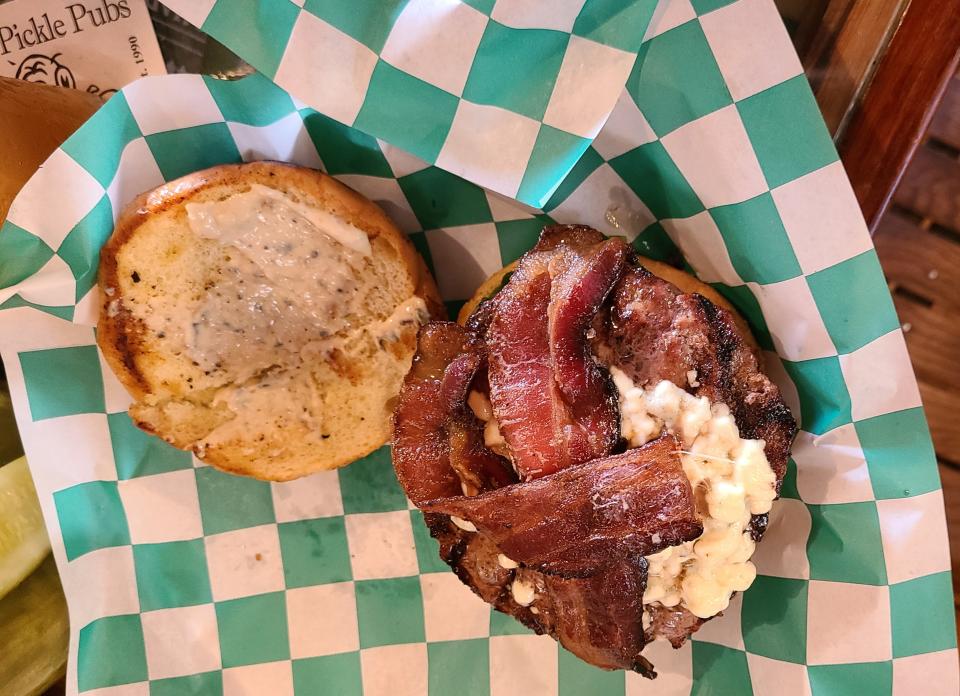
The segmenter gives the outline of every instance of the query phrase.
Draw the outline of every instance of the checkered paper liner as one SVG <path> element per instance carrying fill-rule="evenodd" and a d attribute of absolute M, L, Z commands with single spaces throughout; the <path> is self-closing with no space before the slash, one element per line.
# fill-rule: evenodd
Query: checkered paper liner
<path fill-rule="evenodd" d="M 588 147 L 612 110 L 629 76 L 658 0 L 650 0 L 380 0 L 167 0 L 163 3 L 224 44 L 287 91 L 333 119 L 384 140 L 428 162 L 492 190 L 541 207 Z"/>
<path fill-rule="evenodd" d="M 72 626 L 67 692 L 102 696 L 350 694 L 507 696 L 605 694 L 957 694 L 959 686 L 944 505 L 924 414 L 889 294 L 854 197 L 773 5 L 766 0 L 672 0 L 659 8 L 641 53 L 643 60 L 606 125 L 541 211 L 517 204 L 307 107 L 258 74 L 233 83 L 192 76 L 149 78 L 132 84 L 112 99 L 47 161 L 16 199 L 0 235 L 0 343 L 20 426 L 68 599 Z M 103 362 L 94 341 L 97 255 L 119 210 L 138 193 L 206 165 L 267 158 L 322 168 L 380 203 L 412 239 L 432 268 L 452 312 L 486 276 L 529 249 L 545 221 L 583 222 L 628 238 L 645 256 L 685 262 L 730 299 L 750 321 L 802 430 L 767 535 L 754 558 L 760 573 L 754 585 L 679 651 L 657 642 L 645 650 L 662 675 L 652 685 L 633 673 L 598 671 L 480 602 L 439 561 L 435 544 L 394 480 L 387 448 L 338 471 L 277 485 L 222 474 L 135 428 L 126 414 L 129 397 Z"/>

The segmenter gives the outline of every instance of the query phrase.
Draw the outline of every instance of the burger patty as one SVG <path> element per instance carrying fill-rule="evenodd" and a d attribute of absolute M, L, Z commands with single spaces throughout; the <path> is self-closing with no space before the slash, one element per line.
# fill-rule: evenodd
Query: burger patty
<path fill-rule="evenodd" d="M 678 648 L 703 622 L 681 606 L 669 608 L 641 603 L 647 579 L 647 554 L 700 536 L 692 492 L 679 462 L 679 443 L 669 435 L 619 456 L 619 410 L 607 367 L 618 366 L 640 387 L 667 379 L 693 393 L 730 406 L 743 437 L 766 440 L 765 453 L 780 487 L 796 426 L 777 389 L 761 371 L 759 357 L 741 337 L 730 314 L 697 294 L 688 294 L 646 271 L 626 245 L 581 225 L 545 227 L 537 246 L 525 255 L 507 285 L 494 298 L 481 304 L 464 327 L 435 321 L 421 329 L 418 351 L 400 394 L 395 414 L 394 463 L 401 486 L 421 510 L 447 564 L 484 600 L 538 632 L 550 634 L 580 658 L 600 667 L 630 669 L 653 678 L 653 666 L 639 654 L 646 643 L 661 636 Z M 484 446 L 483 425 L 465 403 L 471 388 L 488 394 L 511 461 Z M 766 516 L 755 516 L 750 530 L 757 541 L 766 527 Z"/>
<path fill-rule="evenodd" d="M 620 279 L 611 296 L 609 306 L 594 325 L 600 328 L 594 341 L 595 352 L 606 365 L 620 367 L 640 388 L 666 379 L 697 396 L 704 396 L 713 403 L 724 403 L 729 406 L 743 438 L 764 440 L 766 456 L 777 478 L 778 490 L 786 470 L 791 444 L 796 432 L 796 424 L 778 389 L 762 371 L 760 358 L 740 334 L 730 314 L 697 293 L 684 293 L 672 284 L 657 277 L 635 262 Z M 694 386 L 688 384 L 690 374 L 695 375 Z"/>

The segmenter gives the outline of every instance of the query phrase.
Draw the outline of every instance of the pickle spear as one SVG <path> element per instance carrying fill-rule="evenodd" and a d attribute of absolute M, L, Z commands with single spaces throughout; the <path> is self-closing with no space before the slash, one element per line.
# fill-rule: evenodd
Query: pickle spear
<path fill-rule="evenodd" d="M 23 450 L 18 433 L 10 397 L 6 389 L 6 383 L 0 378 L 0 466 L 22 455 Z"/>
<path fill-rule="evenodd" d="M 45 561 L 17 587 L 0 600 L 0 692 L 0 696 L 33 696 L 41 693 L 64 674 L 69 636 L 67 608 L 53 557 L 49 554 Z"/>
<path fill-rule="evenodd" d="M 4 596 L 30 574 L 50 552 L 50 546 L 33 482 L 25 458 L 22 457 L 0 468 L 0 597 Z"/>

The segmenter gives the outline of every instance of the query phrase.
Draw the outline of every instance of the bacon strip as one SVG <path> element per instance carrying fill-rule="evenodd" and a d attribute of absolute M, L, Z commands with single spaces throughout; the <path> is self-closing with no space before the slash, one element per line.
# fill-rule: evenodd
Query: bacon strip
<path fill-rule="evenodd" d="M 600 573 L 584 578 L 567 578 L 545 574 L 529 568 L 505 569 L 499 562 L 500 549 L 484 534 L 467 532 L 457 527 L 444 515 L 426 513 L 424 517 L 433 535 L 439 542 L 441 558 L 449 564 L 460 579 L 485 601 L 500 611 L 509 614 L 538 634 L 548 633 L 583 660 L 606 669 L 631 669 L 651 678 L 655 676 L 652 666 L 640 653 L 645 643 L 642 619 L 643 607 L 642 598 L 646 583 L 646 560 L 635 558 L 610 566 Z M 511 589 L 515 581 L 532 587 L 536 597 L 534 604 L 529 606 L 517 604 Z"/>
<path fill-rule="evenodd" d="M 700 393 L 731 406 L 744 437 L 765 438 L 767 457 L 781 478 L 795 427 L 778 391 L 760 371 L 758 358 L 743 340 L 729 315 L 697 294 L 685 294 L 639 267 L 626 245 L 583 226 L 546 227 L 536 247 L 526 255 L 503 290 L 475 311 L 466 328 L 436 322 L 422 329 L 419 349 L 396 408 L 394 461 L 400 483 L 421 509 L 443 557 L 464 583 L 500 611 L 508 613 L 538 633 L 548 633 L 585 661 L 607 669 L 631 669 L 653 678 L 652 665 L 639 654 L 646 641 L 665 636 L 678 648 L 703 622 L 681 607 L 651 606 L 648 629 L 642 629 L 647 566 L 644 556 L 697 537 L 703 529 L 695 514 L 693 492 L 680 464 L 677 441 L 671 435 L 620 455 L 609 456 L 617 441 L 619 415 L 609 374 L 595 363 L 587 343 L 590 328 L 599 334 L 595 348 L 606 364 L 618 364 L 639 384 L 666 379 L 686 385 L 688 370 L 697 370 Z M 506 461 L 483 446 L 482 426 L 465 403 L 471 389 L 487 390 L 501 429 L 524 481 L 520 484 Z M 469 533 L 449 520 L 452 515 L 471 521 L 479 531 Z M 766 519 L 758 515 L 751 522 L 751 535 L 758 540 Z M 519 604 L 533 588 L 534 602 Z M 501 553 L 521 565 L 501 563 Z"/>
<path fill-rule="evenodd" d="M 490 397 L 500 430 L 509 446 L 517 469 L 525 479 L 554 469 L 568 458 L 564 442 L 556 437 L 555 415 L 567 416 L 553 382 L 551 367 L 547 358 L 549 350 L 546 316 L 550 290 L 549 274 L 541 273 L 528 280 L 522 269 L 516 272 L 508 285 L 496 299 L 495 309 L 487 333 L 487 346 L 489 354 L 488 378 L 490 385 Z"/>
<path fill-rule="evenodd" d="M 415 505 L 435 498 L 461 495 L 463 483 L 483 491 L 514 482 L 516 478 L 505 461 L 483 445 L 481 426 L 465 403 L 470 386 L 484 360 L 479 345 L 468 331 L 459 325 L 447 322 L 431 322 L 421 329 L 418 339 L 418 349 L 399 396 L 394 419 L 393 463 L 399 482 Z"/>
<path fill-rule="evenodd" d="M 647 560 L 638 556 L 610 566 L 601 572 L 586 578 L 568 579 L 545 575 L 546 601 L 538 602 L 538 610 L 548 631 L 555 635 L 562 645 L 586 662 L 605 669 L 631 669 L 649 678 L 657 677 L 652 664 L 640 654 L 646 642 L 643 627 L 643 597 L 647 579 Z"/>
<path fill-rule="evenodd" d="M 567 251 L 574 259 L 566 260 L 567 270 L 555 280 L 552 286 L 549 319 L 551 358 L 554 368 L 554 377 L 575 421 L 581 425 L 587 440 L 586 448 L 590 455 L 600 456 L 611 451 L 619 437 L 619 410 L 615 388 L 608 371 L 595 363 L 586 334 L 592 321 L 624 269 L 630 249 L 622 239 L 611 239 L 596 246 L 588 259 Z"/>
<path fill-rule="evenodd" d="M 491 401 L 502 433 L 510 448 L 517 471 L 527 480 L 609 454 L 618 438 L 618 412 L 614 389 L 607 373 L 593 362 L 584 332 L 624 269 L 629 248 L 620 240 L 594 241 L 599 234 L 587 228 L 546 228 L 537 247 L 523 258 L 513 276 L 486 311 L 491 312 L 486 333 Z"/>
<path fill-rule="evenodd" d="M 699 536 L 702 526 L 696 514 L 692 489 L 680 463 L 679 444 L 674 436 L 665 436 L 640 448 L 572 467 L 532 481 L 508 486 L 472 497 L 456 496 L 423 503 L 420 507 L 427 512 L 453 515 L 472 522 L 483 535 L 490 538 L 510 559 L 545 572 L 571 577 L 591 575 L 606 565 L 628 558 L 648 555 Z"/>
<path fill-rule="evenodd" d="M 594 316 L 599 310 L 625 265 L 629 249 L 621 239 L 612 239 L 597 246 L 590 258 L 582 259 L 570 253 L 563 255 L 571 258 L 562 259 L 568 269 L 552 284 L 549 317 L 551 356 L 556 372 L 555 378 L 568 403 L 575 405 L 584 400 L 593 400 L 607 389 L 605 372 L 599 368 L 592 358 L 590 347 L 585 335 Z"/>
<path fill-rule="evenodd" d="M 585 225 L 553 225 L 544 227 L 536 245 L 531 249 L 531 253 L 541 251 L 550 251 L 564 247 L 579 252 L 584 252 L 608 239 L 595 229 Z"/>

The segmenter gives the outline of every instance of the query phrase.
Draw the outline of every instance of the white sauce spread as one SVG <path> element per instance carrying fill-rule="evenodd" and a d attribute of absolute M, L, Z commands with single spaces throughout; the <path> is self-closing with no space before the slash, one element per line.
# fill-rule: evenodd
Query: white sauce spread
<path fill-rule="evenodd" d="M 451 516 L 450 518 L 453 523 L 458 527 L 463 530 L 469 532 L 476 532 L 477 530 L 476 526 L 472 522 L 468 521 L 456 516 Z"/>
<path fill-rule="evenodd" d="M 533 603 L 536 596 L 535 589 L 533 585 L 516 577 L 511 584 L 511 593 L 515 602 L 522 606 L 528 606 Z"/>
<path fill-rule="evenodd" d="M 621 435 L 635 448 L 669 431 L 680 437 L 684 453 L 680 456 L 684 471 L 693 486 L 705 532 L 696 540 L 666 549 L 649 557 L 648 584 L 643 598 L 646 604 L 657 602 L 668 607 L 681 604 L 698 617 L 708 618 L 725 609 L 733 592 L 746 590 L 756 577 L 756 568 L 749 560 L 756 548 L 748 530 L 751 515 L 769 513 L 776 494 L 775 476 L 765 456 L 763 440 L 742 440 L 728 406 L 718 403 L 712 404 L 704 397 L 695 397 L 670 382 L 664 381 L 646 389 L 637 388 L 621 370 L 612 367 L 611 372 L 618 391 L 621 410 Z"/>
<path fill-rule="evenodd" d="M 421 297 L 414 295 L 397 306 L 389 317 L 367 328 L 377 338 L 382 341 L 398 340 L 405 327 L 415 323 L 419 325 L 426 323 L 429 319 L 429 314 L 424 301 Z"/>
<path fill-rule="evenodd" d="M 269 187 L 253 184 L 249 190 L 221 200 L 186 204 L 189 226 L 199 236 L 217 241 L 228 250 L 222 276 L 209 288 L 185 329 L 188 353 L 205 371 L 219 367 L 247 376 L 272 364 L 286 362 L 284 354 L 297 354 L 308 343 L 349 327 L 359 301 L 357 279 L 371 250 L 366 233 L 325 211 L 312 209 Z"/>
<path fill-rule="evenodd" d="M 298 217 L 310 223 L 316 228 L 342 245 L 364 256 L 372 254 L 369 240 L 363 231 L 327 211 L 302 204 L 277 189 L 254 183 L 248 191 L 230 196 L 224 200 L 198 203 L 188 203 L 186 207 L 192 229 L 200 234 L 200 228 L 209 231 L 208 237 L 220 239 L 229 245 L 241 237 L 246 237 L 246 223 L 256 218 L 262 223 L 266 222 L 263 209 L 276 205 L 275 213 L 284 219 L 285 223 L 296 225 L 294 218 Z M 228 235 L 224 235 L 224 228 L 235 228 Z"/>
<path fill-rule="evenodd" d="M 364 299 L 358 291 L 372 252 L 367 233 L 326 211 L 311 208 L 272 188 L 254 183 L 249 190 L 220 200 L 186 204 L 188 223 L 194 234 L 219 243 L 223 257 L 221 274 L 205 291 L 194 311 L 176 319 L 183 327 L 187 355 L 204 371 L 222 370 L 235 376 L 235 385 L 219 389 L 213 398 L 237 415 L 209 433 L 199 447 L 230 441 L 262 426 L 270 419 L 289 422 L 299 420 L 319 435 L 322 429 L 317 416 L 323 412 L 322 400 L 310 373 L 301 366 L 326 357 L 349 337 L 364 331 L 381 344 L 399 339 L 405 327 L 426 322 L 430 316 L 421 297 L 413 296 L 396 307 L 391 315 L 379 322 L 362 324 L 357 315 Z"/>
<path fill-rule="evenodd" d="M 323 412 L 322 399 L 308 371 L 297 369 L 285 369 L 267 373 L 255 382 L 233 387 L 225 387 L 218 390 L 214 397 L 214 404 L 223 403 L 236 415 L 218 426 L 205 436 L 202 442 L 203 447 L 220 445 L 242 439 L 267 423 L 301 422 L 314 433 L 320 433 L 321 425 L 317 415 Z M 270 456 L 278 456 L 280 451 L 266 453 Z M 246 454 L 253 455 L 256 450 L 249 448 Z"/>
<path fill-rule="evenodd" d="M 506 442 L 501 433 L 493 412 L 492 405 L 488 397 L 484 394 L 473 389 L 468 396 L 468 405 L 479 420 L 484 423 L 484 442 L 485 446 L 496 453 L 509 459 L 512 464 Z"/>

